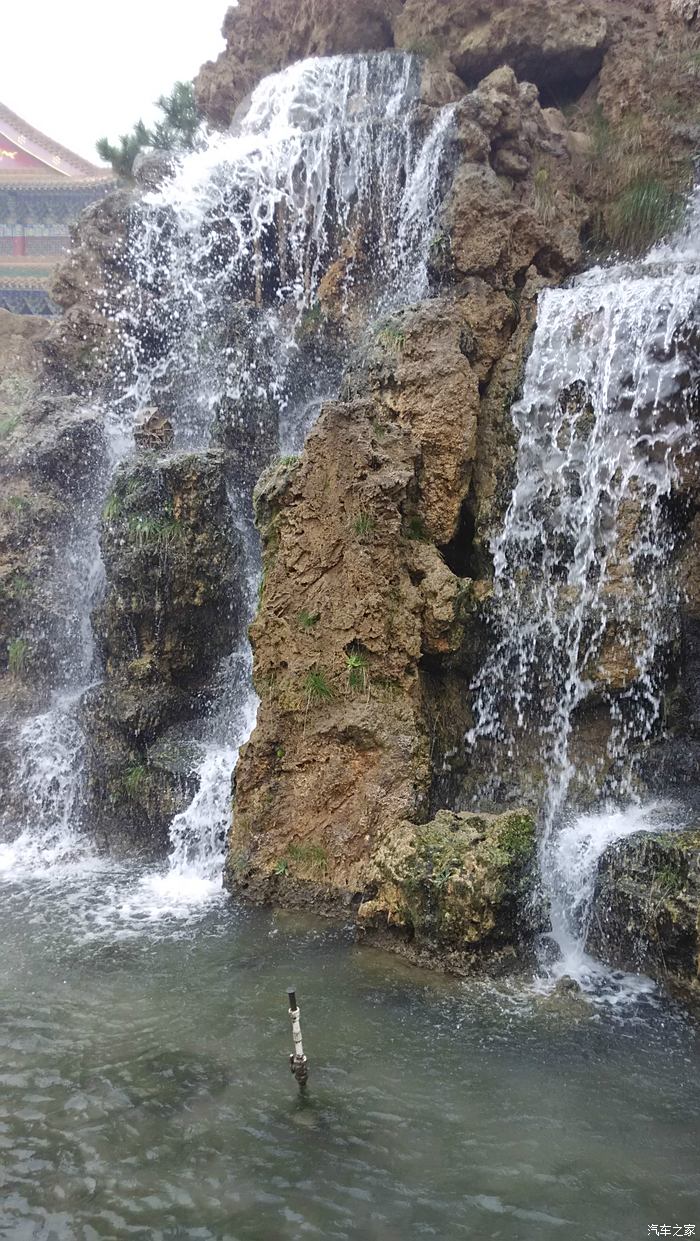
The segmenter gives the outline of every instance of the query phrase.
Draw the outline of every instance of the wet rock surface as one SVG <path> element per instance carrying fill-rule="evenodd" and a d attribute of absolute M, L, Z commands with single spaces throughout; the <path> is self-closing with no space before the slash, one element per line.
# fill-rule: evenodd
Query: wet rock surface
<path fill-rule="evenodd" d="M 60 674 L 61 662 L 72 636 L 65 630 L 61 587 L 66 578 L 65 547 L 71 531 L 80 520 L 80 499 L 100 471 L 104 449 L 101 421 L 93 410 L 71 397 L 39 395 L 28 388 L 29 395 L 6 417 L 0 447 L 0 635 L 0 695 L 20 709 L 42 699 L 53 679 Z"/>
<path fill-rule="evenodd" d="M 607 963 L 623 969 L 643 971 L 662 982 L 700 995 L 700 832 L 695 829 L 673 832 L 645 833 L 630 837 L 608 848 L 599 864 L 587 947 Z"/>
<path fill-rule="evenodd" d="M 532 336 L 537 295 L 612 247 L 633 255 L 653 240 L 633 212 L 639 187 L 663 207 L 657 233 L 668 232 L 697 142 L 695 7 L 687 3 L 585 5 L 575 0 L 484 4 L 477 0 L 271 0 L 267 6 L 245 0 L 225 17 L 226 52 L 198 75 L 197 98 L 212 122 L 225 128 L 262 76 L 306 55 L 406 49 L 423 57 L 419 95 L 426 132 L 439 106 L 454 105 L 450 189 L 429 248 L 430 300 L 371 323 L 372 229 L 340 238 L 295 336 L 299 367 L 315 366 L 327 392 L 346 367 L 339 401 L 326 403 L 301 455 L 265 469 L 255 496 L 265 558 L 260 608 L 252 628 L 258 724 L 238 764 L 226 882 L 250 899 L 363 910 L 362 921 L 403 952 L 497 958 L 521 933 L 514 922 L 532 852 L 503 860 L 498 819 L 475 820 L 443 810 L 472 795 L 462 771 L 446 775 L 446 759 L 472 724 L 468 686 L 487 649 L 492 570 L 489 541 L 509 505 L 517 444 L 511 416 Z M 82 714 L 89 752 L 88 797 L 101 838 L 112 845 L 121 833 L 152 849 L 164 848 L 168 823 L 192 796 L 196 756 L 182 726 L 205 719 L 218 666 L 236 628 L 238 542 L 226 502 L 226 478 L 250 488 L 273 454 L 284 404 L 296 389 L 276 393 L 261 328 L 272 294 L 262 277 L 254 286 L 229 290 L 225 347 L 251 382 L 216 409 L 212 436 L 224 452 L 175 453 L 168 397 L 137 426 L 138 455 L 119 470 L 105 507 L 101 540 L 107 587 L 94 619 L 105 682 L 86 696 Z M 49 584 L 77 497 L 105 447 L 90 399 L 111 396 L 138 362 L 167 347 L 157 284 L 134 295 L 126 248 L 143 193 L 169 170 L 149 156 L 139 172 L 140 189 L 116 191 L 82 215 L 71 254 L 57 271 L 53 295 L 64 311 L 45 336 L 0 320 L 0 339 L 22 356 L 20 389 L 0 380 L 0 419 L 25 383 L 30 401 L 0 442 L 0 468 L 9 485 L 0 510 L 0 609 L 8 637 L 0 656 L 0 692 L 26 708 L 57 660 Z M 698 776 L 696 652 L 697 484 L 685 479 L 678 523 L 686 533 L 682 652 L 663 653 L 678 673 L 677 725 L 667 769 L 678 774 L 680 749 Z M 635 670 L 612 624 L 599 666 L 590 670 L 600 694 L 582 728 L 581 755 L 592 762 L 606 746 L 597 711 L 603 697 L 630 691 Z M 536 805 L 543 778 L 534 761 L 513 775 L 502 800 Z M 132 314 L 146 325 L 128 358 L 120 344 L 117 316 Z M 37 345 L 46 359 L 42 380 L 58 391 L 35 396 Z M 442 850 L 451 862 L 438 895 L 433 860 Z"/>
<path fill-rule="evenodd" d="M 106 579 L 105 597 L 92 619 L 106 669 L 103 684 L 87 696 L 83 716 L 88 739 L 88 794 L 99 830 L 107 836 L 125 834 L 162 849 L 171 819 L 192 797 L 192 746 L 184 746 L 176 726 L 203 715 L 210 697 L 212 677 L 219 662 L 230 649 L 238 618 L 233 603 L 239 546 L 226 500 L 225 454 L 212 451 L 161 457 L 149 451 L 120 467 L 103 509 L 101 543 Z"/>
<path fill-rule="evenodd" d="M 228 125 L 238 104 L 261 77 L 305 56 L 335 54 L 355 51 L 408 50 L 442 62 L 470 86 L 503 63 L 509 65 L 519 76 L 544 87 L 551 94 L 582 91 L 600 67 L 609 34 L 604 7 L 556 0 L 528 0 L 524 6 L 501 1 L 487 6 L 477 0 L 357 0 L 351 7 L 332 0 L 275 1 L 263 16 L 251 0 L 247 0 L 228 11 L 222 28 L 228 46 L 216 62 L 209 62 L 200 72 L 196 85 L 199 106 L 217 125 Z"/>
<path fill-rule="evenodd" d="M 72 246 L 70 252 L 54 271 L 51 296 L 64 312 L 53 320 L 44 348 L 48 380 L 70 391 L 93 396 L 111 387 L 119 356 L 119 330 L 114 318 L 122 294 L 129 281 L 126 253 L 131 213 L 136 203 L 131 189 L 121 188 L 110 193 L 81 213 L 71 230 Z"/>
<path fill-rule="evenodd" d="M 385 943 L 387 930 L 397 934 L 400 949 L 408 955 L 447 954 L 451 969 L 468 968 L 488 963 L 502 967 L 534 933 L 532 906 L 535 872 L 535 820 L 523 810 L 498 816 L 440 811 L 432 821 L 419 825 L 404 822 L 389 831 L 379 840 L 371 859 L 375 881 L 357 913 L 363 937 Z"/>

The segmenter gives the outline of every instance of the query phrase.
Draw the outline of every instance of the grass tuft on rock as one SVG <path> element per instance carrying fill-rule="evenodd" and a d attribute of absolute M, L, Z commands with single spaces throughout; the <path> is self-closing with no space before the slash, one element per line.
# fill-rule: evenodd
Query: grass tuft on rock
<path fill-rule="evenodd" d="M 320 619 L 320 612 L 312 612 L 302 609 L 297 616 L 297 622 L 300 629 L 305 630 L 311 630 L 316 626 Z"/>
<path fill-rule="evenodd" d="M 15 679 L 19 678 L 26 672 L 29 656 L 29 643 L 25 638 L 21 637 L 12 638 L 8 643 L 8 670 L 11 677 Z"/>
<path fill-rule="evenodd" d="M 373 517 L 365 511 L 361 511 L 352 521 L 352 530 L 356 537 L 360 540 L 368 538 L 373 534 L 376 528 L 376 523 Z"/>
<path fill-rule="evenodd" d="M 319 668 L 314 668 L 307 675 L 304 680 L 304 689 L 307 695 L 307 703 L 319 703 L 333 700 L 334 695 L 333 690 L 323 670 Z"/>
<path fill-rule="evenodd" d="M 346 657 L 346 671 L 348 687 L 351 691 L 358 691 L 365 692 L 368 686 L 368 661 L 365 655 L 359 650 L 351 650 Z"/>
<path fill-rule="evenodd" d="M 669 235 L 680 222 L 683 204 L 682 196 L 658 178 L 640 179 L 623 191 L 611 205 L 607 219 L 607 230 L 610 242 L 614 249 L 626 254 L 637 255 L 644 253 L 651 245 Z"/>

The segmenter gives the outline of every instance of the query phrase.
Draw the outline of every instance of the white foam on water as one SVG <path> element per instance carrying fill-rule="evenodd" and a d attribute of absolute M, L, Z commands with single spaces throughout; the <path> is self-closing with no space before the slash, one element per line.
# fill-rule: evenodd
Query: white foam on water
<path fill-rule="evenodd" d="M 613 805 L 589 813 L 564 816 L 563 823 L 553 835 L 551 845 L 545 857 L 545 885 L 548 898 L 552 928 L 551 937 L 557 949 L 556 959 L 548 965 L 547 973 L 539 979 L 540 989 L 549 990 L 563 977 L 573 978 L 594 1001 L 625 1005 L 655 994 L 656 986 L 642 975 L 608 969 L 584 950 L 593 913 L 593 900 L 599 860 L 610 846 L 632 835 L 679 828 L 684 818 L 683 810 L 672 803 L 658 801 L 644 804 L 634 803 L 623 808 Z"/>

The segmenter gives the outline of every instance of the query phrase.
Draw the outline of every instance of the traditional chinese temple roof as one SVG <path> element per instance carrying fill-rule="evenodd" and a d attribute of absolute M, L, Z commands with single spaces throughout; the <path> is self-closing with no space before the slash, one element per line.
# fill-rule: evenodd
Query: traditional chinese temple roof
<path fill-rule="evenodd" d="M 0 307 L 20 313 L 53 313 L 56 309 L 51 300 L 50 292 L 53 269 L 70 245 L 70 228 L 82 209 L 109 192 L 116 183 L 112 169 L 98 167 L 45 135 L 4 105 L 0 104 Z"/>
<path fill-rule="evenodd" d="M 68 180 L 99 181 L 111 179 L 113 175 L 110 169 L 100 168 L 48 137 L 0 102 L 0 180 L 4 184 L 7 178 L 22 182 L 39 180 L 64 181 Z"/>

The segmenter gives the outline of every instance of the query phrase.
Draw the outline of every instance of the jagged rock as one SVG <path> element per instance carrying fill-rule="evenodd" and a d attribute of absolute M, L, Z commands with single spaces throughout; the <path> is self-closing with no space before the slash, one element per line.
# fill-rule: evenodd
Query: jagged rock
<path fill-rule="evenodd" d="M 552 130 L 552 117 L 542 110 L 530 88 L 518 82 L 511 69 L 504 67 L 490 74 L 475 91 L 465 96 L 457 107 L 457 130 L 464 157 L 456 172 L 444 214 L 443 227 L 449 238 L 452 267 L 459 276 L 480 276 L 505 288 L 520 280 L 533 264 L 550 277 L 574 267 L 580 260 L 579 231 L 585 215 L 572 195 L 565 135 Z"/>
<path fill-rule="evenodd" d="M 64 311 L 53 323 L 43 348 L 50 375 L 73 391 L 94 391 L 111 378 L 115 350 L 119 342 L 119 332 L 112 313 L 116 297 L 128 282 L 126 251 L 130 217 L 134 204 L 133 193 L 127 189 L 118 189 L 84 210 L 71 230 L 72 246 L 70 253 L 54 269 L 50 296 Z"/>
<path fill-rule="evenodd" d="M 446 53 L 452 66 L 462 79 L 473 85 L 497 66 L 508 65 L 522 78 L 535 83 L 550 97 L 562 96 L 566 98 L 582 91 L 600 68 L 605 50 L 608 28 L 603 7 L 561 0 L 526 0 L 515 5 L 501 0 L 487 7 L 475 0 L 408 0 L 394 25 L 396 47 L 409 49 L 414 47 L 431 55 Z"/>
<path fill-rule="evenodd" d="M 175 724 L 199 715 L 206 704 L 212 673 L 219 660 L 230 651 L 238 621 L 234 605 L 238 540 L 227 501 L 224 453 L 181 453 L 163 459 L 152 455 L 121 465 L 105 505 L 101 541 L 107 586 L 105 598 L 92 618 L 105 663 L 105 682 L 88 696 L 83 711 L 89 747 L 88 792 L 97 828 L 108 838 L 130 835 L 141 843 L 164 846 L 169 821 L 193 794 L 190 774 L 156 761 L 164 734 Z"/>
<path fill-rule="evenodd" d="M 146 191 L 156 190 L 160 188 L 163 183 L 173 175 L 175 168 L 175 160 L 171 153 L 162 150 L 158 151 L 142 151 L 135 158 L 132 168 L 132 174 L 137 184 Z"/>
<path fill-rule="evenodd" d="M 465 94 L 465 84 L 457 75 L 433 62 L 427 61 L 422 72 L 420 97 L 422 102 L 431 107 L 442 107 L 460 100 Z"/>
<path fill-rule="evenodd" d="M 212 123 L 223 128 L 230 124 L 238 105 L 263 76 L 281 69 L 295 61 L 311 55 L 329 55 L 360 51 L 382 51 L 392 47 L 391 16 L 400 6 L 401 0 L 353 0 L 352 4 L 313 0 L 274 0 L 262 10 L 255 0 L 244 0 L 235 8 L 228 8 L 222 30 L 227 46 L 215 62 L 206 62 L 194 81 L 198 107 Z"/>
<path fill-rule="evenodd" d="M 61 661 L 61 584 L 65 577 L 65 538 L 75 519 L 76 496 L 86 493 L 100 473 L 103 454 L 102 423 L 96 413 L 73 398 L 33 394 L 6 419 L 0 444 L 0 697 L 27 708 L 40 699 Z"/>
<path fill-rule="evenodd" d="M 645 972 L 661 981 L 700 993 L 700 832 L 683 830 L 677 832 L 639 833 L 615 844 L 604 853 L 599 863 L 587 947 L 606 962 L 620 968 Z"/>
<path fill-rule="evenodd" d="M 519 5 L 500 0 L 485 10 L 481 0 L 355 0 L 351 7 L 342 0 L 269 0 L 263 15 L 253 0 L 246 0 L 226 13 L 223 30 L 227 46 L 216 62 L 207 62 L 195 82 L 198 105 L 211 122 L 223 128 L 230 124 L 237 107 L 262 77 L 306 56 L 391 49 L 416 52 L 431 60 L 442 77 L 441 89 L 426 88 L 429 102 L 443 102 L 460 97 L 452 85 L 445 96 L 446 73 L 455 73 L 470 86 L 503 63 L 509 65 L 519 76 L 535 83 L 550 97 L 568 98 L 582 92 L 601 66 L 608 38 L 608 23 L 603 8 L 573 1 L 563 5 L 557 0 L 529 0 Z"/>
<path fill-rule="evenodd" d="M 461 956 L 467 966 L 470 958 L 513 951 L 514 944 L 526 939 L 533 929 L 526 910 L 532 895 L 535 854 L 535 827 L 533 817 L 521 810 L 498 816 L 441 811 L 426 824 L 400 823 L 379 838 L 370 862 L 375 894 L 363 902 L 357 914 L 366 936 L 384 929 L 394 933 L 404 948 L 454 954 L 453 967 Z"/>
<path fill-rule="evenodd" d="M 475 281 L 464 300 L 436 299 L 378 325 L 363 368 L 346 377 L 346 402 L 327 406 L 308 439 L 302 459 L 277 466 L 264 476 L 256 492 L 256 512 L 264 543 L 264 584 L 260 611 L 250 631 L 255 653 L 255 681 L 261 700 L 256 730 L 241 756 L 236 775 L 236 805 L 227 866 L 229 884 L 257 899 L 308 900 L 310 888 L 338 905 L 365 889 L 372 845 L 392 823 L 424 816 L 430 792 L 429 738 L 420 670 L 424 654 L 461 663 L 463 647 L 475 649 L 478 624 L 475 592 L 450 569 L 439 551 L 459 530 L 476 447 L 480 379 L 490 373 L 514 326 L 511 300 Z"/>

